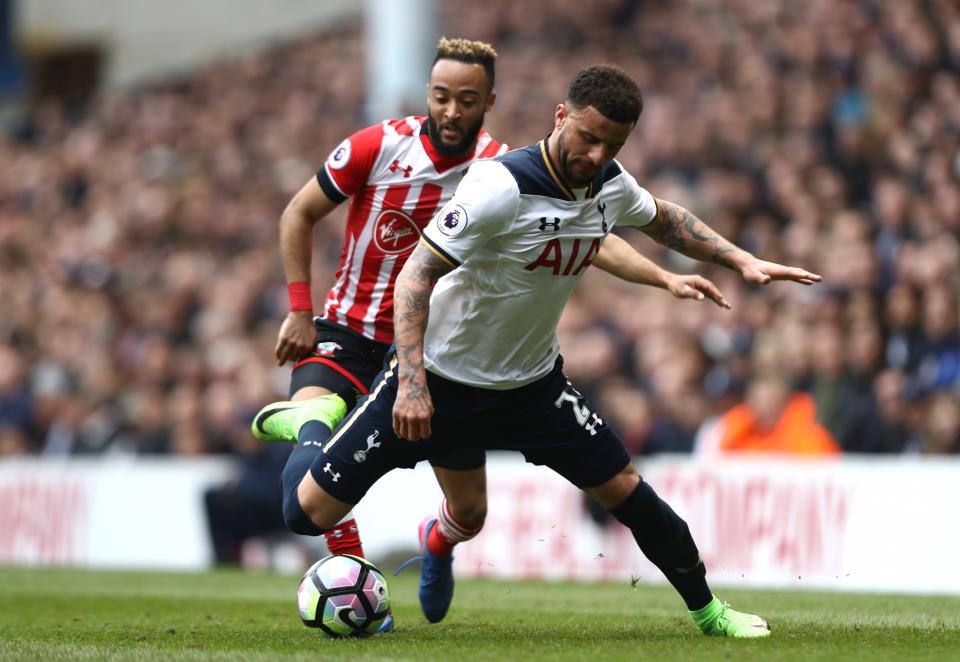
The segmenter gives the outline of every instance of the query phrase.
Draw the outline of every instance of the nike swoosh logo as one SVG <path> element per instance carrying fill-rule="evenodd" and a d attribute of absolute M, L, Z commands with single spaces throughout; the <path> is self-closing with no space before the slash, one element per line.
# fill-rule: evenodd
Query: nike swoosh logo
<path fill-rule="evenodd" d="M 296 407 L 279 407 L 266 412 L 257 418 L 256 424 L 259 431 L 264 434 L 269 434 L 263 427 L 263 424 L 268 418 L 274 414 L 293 409 Z"/>

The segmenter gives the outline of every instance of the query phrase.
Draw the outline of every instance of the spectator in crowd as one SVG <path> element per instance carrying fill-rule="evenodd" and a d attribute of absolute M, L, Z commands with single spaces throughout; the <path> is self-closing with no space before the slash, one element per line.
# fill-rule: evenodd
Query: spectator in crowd
<path fill-rule="evenodd" d="M 824 321 L 815 324 L 812 329 L 811 348 L 811 370 L 812 374 L 809 390 L 814 399 L 816 419 L 835 438 L 841 438 L 845 429 L 849 424 L 848 417 L 856 414 L 851 410 L 850 402 L 854 388 L 847 378 L 844 359 L 846 339 L 838 322 Z"/>
<path fill-rule="evenodd" d="M 243 544 L 250 539 L 268 534 L 286 534 L 282 513 L 282 497 L 278 485 L 279 476 L 291 451 L 288 445 L 262 445 L 241 456 L 241 466 L 237 479 L 209 489 L 204 496 L 208 527 L 216 561 L 220 564 L 236 564 L 242 561 Z"/>
<path fill-rule="evenodd" d="M 899 283 L 890 288 L 887 295 L 885 310 L 885 321 L 888 332 L 885 353 L 886 364 L 893 369 L 912 371 L 916 370 L 919 360 L 923 338 L 919 323 L 918 298 L 914 290 L 909 284 Z"/>
<path fill-rule="evenodd" d="M 958 335 L 957 294 L 943 285 L 935 285 L 925 291 L 922 300 L 922 314 L 923 344 L 920 354 L 916 377 L 921 387 L 939 390 L 948 389 L 960 384 L 960 335 Z"/>
<path fill-rule="evenodd" d="M 18 451 L 26 453 L 29 449 L 28 435 L 34 432 L 34 404 L 27 380 L 27 371 L 25 363 L 12 348 L 0 346 L 0 427 L 6 431 L 4 438 L 5 455 Z"/>
<path fill-rule="evenodd" d="M 922 440 L 919 448 L 920 452 L 927 454 L 943 454 L 956 453 L 960 448 L 960 407 L 955 398 L 945 392 L 938 392 L 932 399 L 930 403 L 926 423 L 921 433 Z"/>
<path fill-rule="evenodd" d="M 704 430 L 697 451 L 705 453 L 723 453 L 738 452 L 816 455 L 836 455 L 842 450 L 826 429 L 817 422 L 814 400 L 809 394 L 793 391 L 780 375 L 764 374 L 756 377 L 748 386 L 745 402 L 733 408 Z"/>

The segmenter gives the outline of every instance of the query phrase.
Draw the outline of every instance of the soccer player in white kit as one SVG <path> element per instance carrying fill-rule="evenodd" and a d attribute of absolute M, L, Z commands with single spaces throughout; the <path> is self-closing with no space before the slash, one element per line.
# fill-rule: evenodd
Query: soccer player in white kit
<path fill-rule="evenodd" d="M 586 491 L 631 530 L 640 548 L 680 593 L 695 623 L 705 634 L 738 637 L 767 637 L 770 628 L 762 618 L 734 610 L 713 596 L 706 581 L 706 571 L 686 523 L 638 475 L 618 436 L 564 376 L 555 331 L 565 301 L 616 223 L 638 227 L 660 243 L 692 257 L 729 267 L 750 283 L 790 280 L 808 285 L 821 280 L 815 273 L 758 259 L 727 241 L 683 207 L 652 197 L 614 159 L 640 115 L 642 100 L 636 84 L 616 67 L 598 66 L 580 71 L 571 83 L 566 102 L 556 106 L 554 132 L 542 142 L 472 166 L 453 197 L 426 227 L 421 242 L 400 273 L 394 293 L 396 350 L 371 390 L 333 434 L 298 487 L 300 507 L 320 529 L 332 525 L 386 472 L 455 448 L 518 450 L 531 462 L 546 465 Z M 374 434 L 381 446 L 358 462 L 354 457 Z"/>
<path fill-rule="evenodd" d="M 397 275 L 419 240 L 420 233 L 442 205 L 449 201 L 467 168 L 476 160 L 503 154 L 508 149 L 482 129 L 484 114 L 494 106 L 494 51 L 488 44 L 460 39 L 440 39 L 428 83 L 429 114 L 425 117 L 415 116 L 384 121 L 354 133 L 333 149 L 324 165 L 293 199 L 281 218 L 281 252 L 291 294 L 291 311 L 279 331 L 276 353 L 279 362 L 295 361 L 290 387 L 291 401 L 269 404 L 255 418 L 252 429 L 257 439 L 297 443 L 281 475 L 284 519 L 291 531 L 307 535 L 325 535 L 330 552 L 364 556 L 357 525 L 349 512 L 337 525 L 321 531 L 301 511 L 296 496 L 297 487 L 338 422 L 366 391 L 381 368 L 393 337 L 393 293 Z M 479 449 L 458 448 L 430 459 L 445 495 L 436 518 L 428 518 L 426 536 L 434 553 L 424 559 L 426 577 L 432 565 L 450 568 L 452 546 L 478 534 L 486 511 L 484 453 Z M 322 316 L 314 319 L 309 279 L 313 224 L 347 199 L 352 197 L 337 280 L 325 298 Z M 605 268 L 604 258 L 622 251 L 634 254 L 634 271 L 622 274 L 635 282 L 660 285 L 679 297 L 709 297 L 722 306 L 726 303 L 713 285 L 701 277 L 670 274 L 637 255 L 620 239 L 607 243 L 597 265 Z M 380 445 L 376 438 L 369 442 L 369 453 Z M 443 616 L 431 611 L 434 621 Z"/>
<path fill-rule="evenodd" d="M 597 66 L 581 70 L 573 79 L 565 102 L 555 108 L 555 131 L 541 143 L 472 165 L 453 197 L 432 220 L 398 278 L 394 291 L 396 348 L 368 394 L 327 441 L 298 488 L 298 504 L 318 529 L 333 526 L 382 474 L 455 449 L 520 450 L 528 461 L 550 467 L 595 498 L 632 532 L 640 548 L 680 593 L 694 621 L 706 634 L 742 637 L 767 636 L 770 628 L 762 618 L 738 612 L 714 597 L 706 582 L 705 569 L 687 526 L 636 472 L 619 437 L 564 376 L 555 327 L 571 292 L 616 223 L 640 228 L 657 241 L 689 256 L 727 266 L 752 284 L 784 279 L 810 285 L 821 278 L 805 270 L 763 261 L 729 243 L 683 207 L 655 198 L 614 160 L 640 115 L 643 100 L 635 83 L 617 67 Z M 445 614 L 450 598 L 436 610 Z M 371 436 L 380 445 L 370 450 Z"/>

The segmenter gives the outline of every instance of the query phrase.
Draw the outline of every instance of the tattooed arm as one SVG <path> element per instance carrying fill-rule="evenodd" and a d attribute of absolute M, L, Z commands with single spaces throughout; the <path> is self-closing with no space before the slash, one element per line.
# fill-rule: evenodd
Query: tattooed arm
<path fill-rule="evenodd" d="M 450 271 L 450 265 L 438 257 L 421 242 L 415 249 L 399 274 L 394 288 L 394 308 L 395 340 L 398 362 L 398 391 L 393 410 L 393 428 L 398 437 L 412 441 L 417 441 L 431 436 L 432 401 L 427 386 L 425 369 L 423 363 L 423 342 L 428 319 L 430 295 L 438 279 Z"/>
<path fill-rule="evenodd" d="M 773 280 L 789 280 L 808 285 L 821 281 L 821 276 L 801 269 L 761 260 L 746 251 L 737 247 L 714 231 L 701 220 L 681 206 L 658 198 L 656 202 L 658 211 L 653 221 L 641 229 L 659 243 L 695 259 L 712 262 L 739 273 L 743 279 L 750 283 L 765 284 Z"/>

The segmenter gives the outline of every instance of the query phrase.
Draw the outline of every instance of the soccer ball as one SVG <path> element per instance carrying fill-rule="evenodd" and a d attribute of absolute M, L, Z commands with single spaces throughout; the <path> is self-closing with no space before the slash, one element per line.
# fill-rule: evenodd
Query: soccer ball
<path fill-rule="evenodd" d="M 375 633 L 387 616 L 390 604 L 389 592 L 384 576 L 374 565 L 363 559 L 350 555 L 334 555 L 322 559 L 309 568 L 302 578 L 298 590 L 298 607 L 301 620 L 309 627 L 317 627 L 330 637 L 365 636 Z"/>

